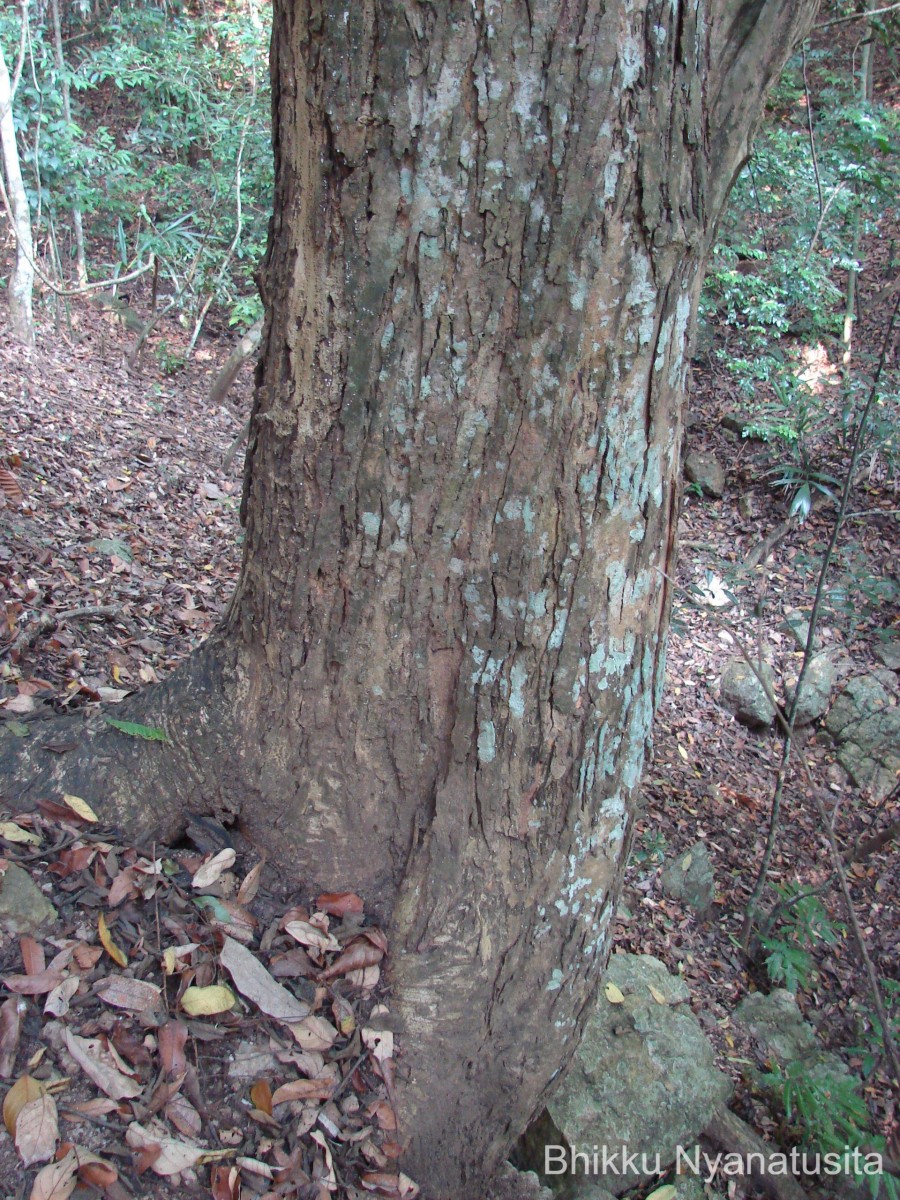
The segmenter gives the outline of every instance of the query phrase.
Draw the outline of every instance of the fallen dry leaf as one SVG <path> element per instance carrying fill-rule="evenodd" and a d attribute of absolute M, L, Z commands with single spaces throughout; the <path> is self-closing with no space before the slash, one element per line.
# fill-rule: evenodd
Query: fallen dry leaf
<path fill-rule="evenodd" d="M 241 905 L 247 905 L 256 897 L 260 883 L 261 874 L 266 859 L 262 859 L 247 873 L 238 890 L 236 900 Z"/>
<path fill-rule="evenodd" d="M 226 937 L 220 955 L 220 962 L 229 973 L 238 991 L 257 1006 L 263 1012 L 277 1020 L 288 1022 L 301 1020 L 309 1014 L 309 1006 L 300 1001 L 282 985 L 276 981 L 250 950 L 231 938 Z"/>
<path fill-rule="evenodd" d="M 394 1057 L 394 1044 L 393 1033 L 388 1030 L 382 1031 L 369 1028 L 362 1028 L 361 1035 L 363 1043 L 371 1052 L 375 1059 L 381 1062 Z"/>
<path fill-rule="evenodd" d="M 23 1105 L 16 1118 L 14 1139 L 17 1150 L 24 1166 L 28 1167 L 39 1162 L 45 1162 L 53 1157 L 58 1139 L 58 1118 L 56 1102 L 48 1092 L 43 1094 Z"/>
<path fill-rule="evenodd" d="M 270 1116 L 272 1115 L 273 1099 L 272 1091 L 268 1081 L 263 1079 L 254 1083 L 250 1090 L 250 1098 L 254 1107 Z"/>
<path fill-rule="evenodd" d="M 377 965 L 384 958 L 384 951 L 366 939 L 360 938 L 351 942 L 348 946 L 328 968 L 319 973 L 318 978 L 325 981 L 359 970 L 364 970 L 368 967 Z"/>
<path fill-rule="evenodd" d="M 184 1095 L 178 1093 L 172 1097 L 166 1105 L 164 1111 L 166 1117 L 178 1132 L 190 1138 L 195 1138 L 199 1136 L 202 1130 L 202 1120 L 198 1111 Z"/>
<path fill-rule="evenodd" d="M 97 1097 L 83 1102 L 69 1101 L 66 1106 L 66 1115 L 73 1112 L 89 1117 L 100 1117 L 117 1110 L 118 1106 L 117 1102 L 107 1097 Z"/>
<path fill-rule="evenodd" d="M 342 892 L 340 893 L 323 893 L 316 899 L 317 906 L 321 911 L 340 918 L 349 913 L 361 914 L 364 910 L 361 898 L 353 892 Z"/>
<path fill-rule="evenodd" d="M 187 1027 L 179 1020 L 171 1019 L 159 1031 L 158 1035 L 160 1056 L 164 1072 L 168 1078 L 182 1077 L 186 1068 L 186 1059 L 184 1051 L 188 1034 Z"/>
<path fill-rule="evenodd" d="M 63 1016 L 69 1011 L 70 1001 L 77 991 L 80 985 L 80 980 L 78 976 L 68 976 L 56 987 L 49 993 L 43 1009 L 45 1014 L 56 1016 Z"/>
<path fill-rule="evenodd" d="M 126 1131 L 126 1143 L 134 1149 L 148 1151 L 151 1155 L 148 1165 L 157 1174 L 161 1176 L 173 1175 L 195 1166 L 206 1156 L 210 1154 L 209 1150 L 193 1143 L 174 1138 L 169 1135 L 162 1124 L 156 1121 L 149 1121 L 146 1127 L 137 1122 L 131 1122 Z"/>
<path fill-rule="evenodd" d="M 197 889 L 211 886 L 221 877 L 222 873 L 233 865 L 236 859 L 236 851 L 230 847 L 219 852 L 206 862 L 196 871 L 192 879 L 192 887 Z"/>
<path fill-rule="evenodd" d="M 79 796 L 65 793 L 62 798 L 66 805 L 82 820 L 89 823 L 97 823 L 99 818 L 90 805 Z"/>
<path fill-rule="evenodd" d="M 334 1082 L 327 1079 L 298 1079 L 279 1086 L 271 1096 L 271 1103 L 273 1107 L 290 1101 L 303 1100 L 328 1100 L 334 1090 Z"/>
<path fill-rule="evenodd" d="M 0 1005 L 0 1077 L 8 1078 L 13 1072 L 21 1034 L 21 1024 L 26 1002 L 12 996 Z"/>
<path fill-rule="evenodd" d="M 105 916 L 102 912 L 98 918 L 98 933 L 102 944 L 104 948 L 113 960 L 121 967 L 126 967 L 128 963 L 127 955 L 114 941 L 111 935 L 106 922 Z"/>
<path fill-rule="evenodd" d="M 4 985 L 12 992 L 19 995 L 40 995 L 49 993 L 62 982 L 64 976 L 62 972 L 54 969 L 48 969 L 37 974 L 31 975 L 14 974 L 3 978 Z"/>
<path fill-rule="evenodd" d="M 287 923 L 284 927 L 286 932 L 297 941 L 321 953 L 339 951 L 340 945 L 332 934 L 323 931 L 307 921 L 295 920 Z"/>
<path fill-rule="evenodd" d="M 46 969 L 46 957 L 42 946 L 33 937 L 25 935 L 19 938 L 20 952 L 25 973 L 29 975 L 39 974 Z"/>
<path fill-rule="evenodd" d="M 335 1173 L 332 1152 L 324 1134 L 319 1129 L 312 1129 L 309 1133 L 310 1138 L 322 1149 L 324 1156 L 324 1162 L 325 1174 L 319 1178 L 328 1186 L 329 1191 L 338 1184 Z"/>
<path fill-rule="evenodd" d="M 646 1200 L 675 1200 L 677 1194 L 677 1190 L 675 1186 L 671 1184 L 664 1184 L 653 1191 L 647 1196 Z"/>
<path fill-rule="evenodd" d="M 4 1124 L 11 1137 L 15 1137 L 16 1123 L 19 1113 L 23 1107 L 41 1096 L 46 1089 L 44 1084 L 28 1075 L 22 1075 L 9 1089 L 4 1099 L 2 1111 Z"/>
<path fill-rule="evenodd" d="M 69 1150 L 63 1158 L 42 1168 L 35 1178 L 30 1194 L 30 1200 L 67 1200 L 77 1185 L 78 1160 L 73 1150 Z"/>
<path fill-rule="evenodd" d="M 101 1189 L 107 1189 L 118 1180 L 118 1170 L 112 1165 L 97 1156 L 84 1151 L 81 1147 L 76 1147 L 75 1151 L 78 1161 L 78 1176 L 81 1181 Z"/>
<path fill-rule="evenodd" d="M 289 1028 L 295 1039 L 304 1050 L 317 1051 L 325 1051 L 329 1049 L 337 1038 L 337 1030 L 323 1018 L 311 1014 L 299 1022 L 289 1024 Z"/>
<path fill-rule="evenodd" d="M 372 991 L 377 985 L 380 978 L 380 967 L 376 966 L 371 966 L 361 970 L 353 971 L 348 973 L 345 978 L 352 985 L 364 991 Z"/>
<path fill-rule="evenodd" d="M 241 1193 L 240 1180 L 240 1171 L 234 1166 L 219 1165 L 212 1168 L 210 1174 L 210 1183 L 212 1200 L 240 1200 Z"/>
<path fill-rule="evenodd" d="M 41 845 L 41 839 L 38 835 L 25 829 L 13 822 L 7 822 L 0 822 L 0 838 L 13 843 L 36 845 Z"/>
<path fill-rule="evenodd" d="M 135 898 L 138 894 L 138 889 L 135 883 L 135 870 L 131 866 L 118 872 L 110 887 L 106 902 L 110 908 L 115 908 L 127 898 Z"/>
<path fill-rule="evenodd" d="M 98 1039 L 83 1038 L 65 1029 L 65 1043 L 69 1052 L 81 1068 L 107 1095 L 116 1100 L 137 1097 L 144 1088 L 137 1080 L 119 1070 L 111 1061 L 112 1055 L 109 1049 Z"/>
<path fill-rule="evenodd" d="M 149 1012 L 161 1005 L 161 990 L 158 986 L 146 981 L 134 979 L 126 976 L 111 976 L 96 993 L 103 1001 L 113 1007 L 124 1009 L 133 1012 Z"/>

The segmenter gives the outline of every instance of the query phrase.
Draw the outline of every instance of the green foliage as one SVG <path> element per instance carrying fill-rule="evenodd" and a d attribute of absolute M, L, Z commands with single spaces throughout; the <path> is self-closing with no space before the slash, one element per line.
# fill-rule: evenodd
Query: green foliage
<path fill-rule="evenodd" d="M 246 6 L 227 0 L 216 7 L 180 5 L 113 5 L 99 24 L 70 7 L 65 35 L 69 63 L 59 72 L 44 7 L 32 6 L 30 56 L 15 99 L 14 113 L 36 225 L 54 229 L 56 243 L 65 249 L 70 210 L 80 208 L 89 245 L 89 264 L 93 275 L 124 274 L 155 255 L 162 302 L 173 300 L 194 320 L 210 298 L 242 317 L 257 304 L 252 274 L 264 248 L 272 191 L 267 53 L 269 29 L 248 19 Z M 15 6 L 0 12 L 0 40 L 14 61 L 20 28 Z M 73 120 L 65 121 L 60 87 L 64 77 L 70 84 Z"/>
<path fill-rule="evenodd" d="M 169 738 L 163 730 L 138 723 L 121 720 L 107 716 L 105 720 L 108 725 L 128 736 L 150 741 L 169 742 Z"/>
<path fill-rule="evenodd" d="M 641 832 L 638 846 L 632 852 L 633 861 L 640 864 L 655 865 L 663 863 L 666 851 L 667 843 L 664 833 L 657 829 L 646 829 Z"/>
<path fill-rule="evenodd" d="M 881 574 L 862 543 L 851 538 L 835 548 L 833 561 L 834 572 L 823 593 L 821 617 L 823 621 L 834 621 L 840 624 L 850 640 L 868 624 L 884 625 L 889 622 L 900 599 L 900 582 L 894 576 Z M 800 576 L 808 581 L 807 587 L 812 588 L 819 571 L 824 545 L 817 543 L 812 546 L 813 553 L 799 552 L 794 560 L 794 568 Z"/>
<path fill-rule="evenodd" d="M 761 1082 L 784 1111 L 787 1121 L 791 1123 L 799 1140 L 820 1154 L 835 1154 L 841 1156 L 856 1149 L 862 1154 L 874 1152 L 884 1154 L 885 1140 L 868 1132 L 869 1118 L 865 1102 L 859 1093 L 859 1081 L 848 1073 L 830 1069 L 823 1063 L 810 1063 L 802 1059 L 784 1066 L 776 1065 L 772 1071 L 762 1076 Z M 888 1200 L 896 1200 L 900 1194 L 900 1181 L 892 1175 L 885 1173 L 878 1175 L 866 1175 L 861 1178 L 869 1187 L 872 1197 L 877 1197 L 883 1184 Z"/>
<path fill-rule="evenodd" d="M 759 939 L 766 953 L 766 968 L 772 982 L 793 992 L 808 985 L 814 977 L 813 962 L 810 950 L 815 944 L 834 945 L 845 930 L 841 924 L 832 922 L 818 896 L 804 893 L 797 884 L 776 888 L 779 900 L 765 929 L 760 932 Z"/>
<path fill-rule="evenodd" d="M 860 1018 L 859 1043 L 850 1049 L 850 1053 L 861 1057 L 861 1069 L 864 1080 L 869 1077 L 884 1054 L 884 1034 L 880 1019 L 874 1009 L 866 1009 Z M 882 994 L 890 1028 L 895 1039 L 900 1039 L 900 980 L 882 979 L 881 984 Z"/>
<path fill-rule="evenodd" d="M 814 118 L 816 154 L 813 158 L 807 127 L 807 105 L 799 59 L 790 64 L 770 101 L 780 119 L 768 122 L 758 137 L 750 163 L 736 183 L 713 255 L 701 305 L 704 316 L 724 333 L 721 357 L 744 391 L 752 420 L 747 432 L 770 443 L 774 463 L 773 486 L 784 488 L 794 513 L 802 518 L 809 512 L 815 493 L 834 490 L 837 473 L 834 463 L 852 433 L 859 392 L 868 391 L 868 379 L 843 380 L 823 370 L 827 356 L 838 362 L 845 307 L 846 270 L 866 266 L 855 260 L 857 237 L 875 230 L 884 211 L 895 205 L 900 191 L 900 114 L 890 107 L 860 101 L 858 80 L 847 64 L 838 63 L 831 50 L 808 52 L 809 68 L 818 81 Z M 897 462 L 900 397 L 886 387 L 867 436 L 866 455 Z"/>
<path fill-rule="evenodd" d="M 812 1066 L 803 1059 L 784 1066 L 776 1065 L 773 1071 L 762 1076 L 762 1084 L 776 1096 L 783 1108 L 787 1120 L 798 1124 L 801 1135 L 822 1153 L 842 1153 L 847 1145 L 859 1145 L 869 1120 L 865 1103 L 858 1093 L 858 1081 L 852 1076 L 829 1070 L 823 1065 Z"/>
<path fill-rule="evenodd" d="M 155 356 L 164 375 L 173 376 L 185 367 L 185 359 L 183 355 L 173 351 L 164 338 L 155 348 Z"/>

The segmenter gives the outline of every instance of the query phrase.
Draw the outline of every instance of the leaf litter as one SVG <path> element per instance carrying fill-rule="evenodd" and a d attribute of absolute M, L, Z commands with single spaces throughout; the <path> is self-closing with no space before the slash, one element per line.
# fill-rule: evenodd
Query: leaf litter
<path fill-rule="evenodd" d="M 228 1199 L 414 1197 L 419 1190 L 397 1167 L 400 1148 L 391 1092 L 396 1050 L 381 967 L 389 949 L 383 932 L 367 920 L 358 896 L 345 893 L 278 901 L 274 873 L 235 849 L 199 854 L 188 848 L 145 852 L 115 843 L 110 831 L 68 802 L 0 825 L 0 870 L 20 857 L 36 882 L 50 877 L 58 918 L 38 933 L 0 940 L 0 1075 L 6 1083 L 0 1137 L 0 1172 L 24 1180 L 23 1198 L 54 1200 L 77 1194 L 114 1200 L 190 1193 Z"/>

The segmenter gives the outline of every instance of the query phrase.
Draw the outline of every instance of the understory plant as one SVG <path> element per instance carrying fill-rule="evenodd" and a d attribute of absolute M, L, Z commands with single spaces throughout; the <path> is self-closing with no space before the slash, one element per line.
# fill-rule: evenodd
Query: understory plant
<path fill-rule="evenodd" d="M 78 211 L 84 224 L 89 279 L 125 277 L 143 268 L 152 280 L 152 303 L 173 306 L 190 325 L 202 318 L 214 302 L 238 321 L 253 321 L 260 310 L 252 275 L 263 251 L 272 194 L 268 69 L 269 9 L 244 0 L 228 0 L 216 7 L 171 4 L 66 6 L 64 34 L 67 57 L 60 65 L 43 5 L 28 3 L 27 59 L 13 105 L 42 270 L 65 281 L 70 277 L 74 252 L 72 213 Z M 11 5 L 0 13 L 0 36 L 6 49 L 16 47 L 21 33 L 21 12 Z M 71 120 L 62 109 L 63 81 L 68 85 Z"/>

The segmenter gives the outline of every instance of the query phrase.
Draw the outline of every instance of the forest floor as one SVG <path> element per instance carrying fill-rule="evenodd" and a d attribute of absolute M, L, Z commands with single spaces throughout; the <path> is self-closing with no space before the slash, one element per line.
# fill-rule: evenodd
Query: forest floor
<path fill-rule="evenodd" d="M 0 975 L 27 1003 L 7 1000 L 0 1014 L 0 1071 L 8 1085 L 25 1073 L 45 1082 L 71 1074 L 71 1086 L 52 1089 L 66 1139 L 95 1151 L 108 1165 L 82 1163 L 81 1196 L 150 1197 L 183 1194 L 196 1176 L 215 1200 L 254 1196 L 274 1186 L 265 1175 L 281 1171 L 281 1195 L 324 1196 L 329 1175 L 385 1195 L 394 1183 L 390 1053 L 379 1030 L 377 1004 L 390 1001 L 376 975 L 383 940 L 346 899 L 313 902 L 299 891 L 284 904 L 268 866 L 257 876 L 253 857 L 224 854 L 198 888 L 197 869 L 224 845 L 217 830 L 198 831 L 176 849 L 118 846 L 112 834 L 50 803 L 20 827 L 33 842 L 2 841 L 0 853 L 28 868 L 60 915 L 48 932 L 0 941 Z M 25 352 L 0 329 L 0 715 L 22 737 L 42 711 L 100 708 L 111 717 L 128 691 L 161 678 L 209 634 L 229 597 L 240 565 L 241 452 L 222 465 L 250 410 L 251 372 L 246 366 L 222 407 L 208 404 L 209 385 L 234 343 L 227 329 L 210 325 L 188 364 L 172 370 L 187 338 L 175 322 L 159 327 L 134 368 L 126 363 L 134 338 L 113 313 L 79 303 L 55 323 L 44 318 L 35 352 Z M 800 653 L 782 624 L 786 613 L 811 608 L 811 564 L 828 534 L 834 510 L 823 504 L 801 525 L 793 524 L 759 568 L 740 569 L 749 554 L 785 520 L 786 498 L 769 486 L 770 450 L 723 428 L 722 416 L 743 407 L 734 383 L 713 354 L 696 363 L 686 447 L 714 452 L 727 468 L 722 499 L 685 495 L 676 619 L 669 645 L 668 675 L 617 932 L 617 948 L 655 955 L 691 986 L 693 1007 L 737 1086 L 733 1107 L 775 1144 L 794 1145 L 797 1130 L 756 1081 L 759 1062 L 730 1019 L 745 994 L 772 986 L 759 953 L 746 957 L 737 946 L 746 907 L 763 851 L 782 743 L 777 727 L 752 733 L 720 702 L 718 681 L 739 637 L 765 646 L 780 681 L 797 668 Z M 812 792 L 825 799 L 841 849 L 852 848 L 897 818 L 847 779 L 819 725 L 802 730 L 789 774 L 770 877 L 773 884 L 817 886 L 837 939 L 812 941 L 812 970 L 797 998 L 824 1045 L 840 1052 L 860 1077 L 874 1133 L 897 1138 L 897 1098 L 872 1033 L 871 1001 L 837 888 L 827 886 L 831 863 Z M 820 638 L 852 674 L 874 668 L 879 638 L 898 619 L 878 581 L 897 581 L 897 487 L 876 460 L 853 492 L 854 513 L 839 544 L 837 575 L 848 586 L 851 604 L 827 609 Z M 224 932 L 233 948 L 260 933 L 273 976 L 288 977 L 322 1023 L 294 1041 L 256 998 L 243 1016 L 167 1015 L 185 988 L 213 985 Z M 848 870 L 853 904 L 879 977 L 896 982 L 900 973 L 900 839 L 895 837 Z M 714 910 L 702 918 L 661 890 L 661 867 L 703 839 L 717 876 Z M 23 1171 L 10 1137 L 0 1132 L 0 1172 L 10 1195 L 26 1196 L 42 1160 Z M 692 589 L 716 578 L 735 598 L 722 612 L 689 603 Z M 343 980 L 351 952 L 356 967 L 368 967 L 367 988 L 322 987 L 322 980 Z M 89 1085 L 73 1047 L 105 1063 L 105 1081 Z M 162 1112 L 171 1161 L 187 1174 L 159 1176 Z M 210 1166 L 188 1148 L 197 1132 L 223 1156 Z M 315 1142 L 297 1140 L 297 1130 L 325 1105 Z M 46 1123 L 51 1103 L 39 1091 L 26 1095 Z M 340 1133 L 341 1157 L 331 1158 L 329 1124 Z M 210 898 L 203 920 L 191 897 Z"/>

